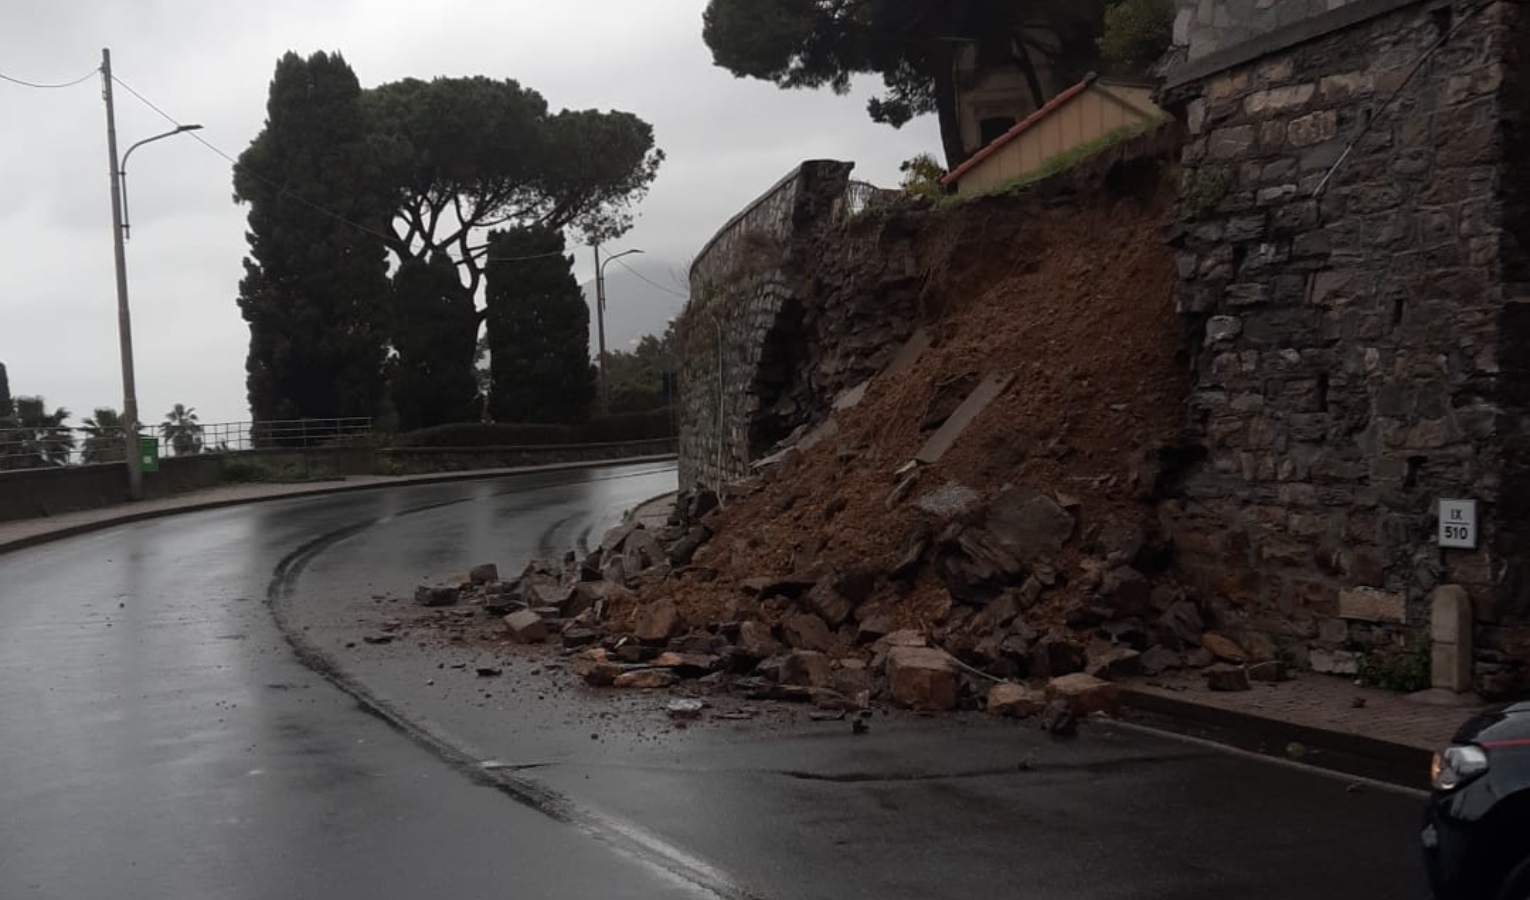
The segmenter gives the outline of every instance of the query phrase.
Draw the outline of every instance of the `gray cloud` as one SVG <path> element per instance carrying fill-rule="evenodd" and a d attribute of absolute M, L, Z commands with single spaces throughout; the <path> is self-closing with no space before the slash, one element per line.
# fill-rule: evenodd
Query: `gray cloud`
<path fill-rule="evenodd" d="M 115 74 L 176 117 L 202 123 L 207 141 L 236 156 L 261 127 L 271 69 L 283 51 L 341 50 L 366 86 L 410 76 L 481 74 L 515 79 L 542 92 L 553 107 L 629 109 L 651 121 L 669 158 L 633 230 L 619 246 L 643 248 L 632 267 L 665 287 L 724 221 L 804 158 L 855 159 L 858 177 L 890 185 L 900 160 L 939 146 L 933 122 L 921 121 L 900 132 L 875 125 L 864 116 L 865 86 L 851 96 L 783 91 L 715 69 L 700 36 L 701 0 L 566 0 L 562 2 L 443 0 L 428 4 L 377 0 L 275 0 L 254 4 L 175 0 L 5 0 L 0 73 L 40 81 L 72 80 L 98 64 L 101 46 L 112 46 Z M 96 405 L 121 406 L 103 114 L 96 80 L 65 91 L 34 91 L 0 83 L 0 114 L 9 139 L 0 145 L 6 200 L 0 208 L 0 356 L 18 393 L 40 393 L 83 416 Z M 196 406 L 208 422 L 246 419 L 243 360 L 248 336 L 235 304 L 244 253 L 244 211 L 232 204 L 229 164 L 186 137 L 144 148 L 129 163 L 133 238 L 128 247 L 141 407 L 153 420 L 177 401 Z M 681 301 L 612 267 L 612 348 L 625 349 L 638 334 L 661 331 Z M 118 119 L 121 147 L 165 129 L 166 121 L 120 91 Z M 593 277 L 589 249 L 575 249 L 580 281 Z"/>

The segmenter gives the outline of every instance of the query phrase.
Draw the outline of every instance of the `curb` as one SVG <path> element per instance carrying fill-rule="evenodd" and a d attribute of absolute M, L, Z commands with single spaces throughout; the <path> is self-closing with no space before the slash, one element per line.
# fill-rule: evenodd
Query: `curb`
<path fill-rule="evenodd" d="M 678 498 L 679 492 L 671 491 L 645 500 L 633 506 L 623 517 L 623 525 L 628 524 L 636 520 L 643 509 L 648 506 Z"/>
<path fill-rule="evenodd" d="M 0 555 L 121 525 L 185 514 L 262 503 L 382 489 L 463 482 L 546 472 L 556 472 L 615 465 L 631 465 L 674 461 L 677 454 L 657 455 L 571 463 L 558 463 L 535 466 L 402 477 L 398 480 L 357 484 L 334 482 L 309 490 L 300 490 L 272 495 L 212 500 L 152 510 L 126 511 L 100 519 L 66 526 L 0 543 Z"/>
<path fill-rule="evenodd" d="M 1292 742 L 1314 751 L 1298 760 L 1303 764 L 1369 777 L 1408 789 L 1428 789 L 1432 752 L 1413 746 L 1362 735 L 1300 724 L 1253 714 L 1204 705 L 1154 692 L 1123 686 L 1121 690 L 1122 703 L 1128 709 L 1169 720 L 1173 723 L 1193 729 L 1211 729 L 1208 739 L 1266 755 L 1287 758 L 1286 749 Z"/>

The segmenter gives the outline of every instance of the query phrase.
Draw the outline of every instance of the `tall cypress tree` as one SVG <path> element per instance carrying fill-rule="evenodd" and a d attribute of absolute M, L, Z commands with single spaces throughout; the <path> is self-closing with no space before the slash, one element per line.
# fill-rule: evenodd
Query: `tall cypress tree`
<path fill-rule="evenodd" d="M 14 406 L 9 386 L 7 369 L 4 363 L 0 363 L 0 428 L 5 427 L 5 423 L 14 417 Z"/>
<path fill-rule="evenodd" d="M 248 397 L 255 420 L 376 415 L 384 399 L 385 332 L 382 320 L 390 290 L 384 241 L 389 215 L 366 138 L 358 79 L 339 54 L 316 53 L 306 59 L 289 52 L 278 63 L 270 87 L 265 128 L 241 156 L 234 178 L 236 201 L 249 204 L 249 250 L 238 303 L 252 333 L 247 363 Z"/>
<path fill-rule="evenodd" d="M 520 228 L 491 234 L 487 278 L 487 319 L 492 378 L 490 409 L 499 422 L 576 423 L 588 419 L 595 400 L 595 380 L 589 357 L 589 309 L 572 271 L 572 259 L 564 255 L 565 241 L 560 231 L 543 228 Z"/>
<path fill-rule="evenodd" d="M 406 431 L 449 423 L 479 420 L 478 384 L 474 368 L 461 366 L 460 361 L 475 357 L 479 315 L 472 297 L 462 294 L 457 263 L 444 254 L 436 254 L 429 262 L 406 258 L 394 274 L 391 324 L 392 346 L 397 355 L 392 366 L 391 390 L 400 430 Z"/>

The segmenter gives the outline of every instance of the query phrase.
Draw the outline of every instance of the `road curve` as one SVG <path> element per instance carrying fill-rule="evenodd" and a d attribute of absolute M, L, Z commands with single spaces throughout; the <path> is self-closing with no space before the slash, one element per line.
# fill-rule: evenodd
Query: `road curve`
<path fill-rule="evenodd" d="M 675 486 L 672 466 L 597 469 L 305 499 L 220 510 L 122 526 L 0 558 L 0 898 L 194 898 L 589 897 L 688 897 L 708 894 L 637 856 L 620 852 L 577 829 L 487 789 L 373 716 L 295 658 L 263 602 L 281 564 L 325 535 L 426 507 L 454 508 L 453 526 L 408 549 L 416 560 L 444 559 L 447 551 L 504 560 L 524 548 L 563 549 L 619 517 L 623 510 Z"/>

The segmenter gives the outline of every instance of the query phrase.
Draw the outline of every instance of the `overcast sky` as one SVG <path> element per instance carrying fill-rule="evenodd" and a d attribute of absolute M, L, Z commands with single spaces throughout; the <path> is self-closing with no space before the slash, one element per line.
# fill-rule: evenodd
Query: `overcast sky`
<path fill-rule="evenodd" d="M 516 79 L 542 93 L 554 108 L 620 108 L 651 121 L 668 158 L 633 232 L 615 247 L 641 247 L 647 254 L 626 261 L 657 284 L 683 290 L 673 277 L 725 220 L 804 158 L 856 160 L 858 178 L 894 185 L 899 161 L 938 148 L 938 133 L 929 118 L 898 131 L 871 123 L 864 113 L 865 94 L 783 92 L 768 84 L 738 80 L 714 66 L 699 34 L 704 0 L 323 0 L 261 0 L 0 0 L 0 74 L 44 83 L 71 80 L 99 65 L 101 47 L 111 47 L 115 75 L 182 121 L 202 123 L 207 141 L 236 156 L 260 129 L 273 63 L 285 51 L 341 50 L 365 87 L 406 77 L 482 75 Z M 38 394 L 73 411 L 74 425 L 95 406 L 121 407 L 103 108 L 97 79 L 72 88 L 42 92 L 0 82 L 0 180 L 0 361 L 8 365 L 13 393 Z M 244 210 L 232 204 L 229 165 L 208 149 L 183 136 L 135 152 L 128 169 L 133 230 L 128 252 L 141 416 L 152 424 L 176 402 L 196 407 L 205 423 L 246 420 L 244 365 L 248 334 L 235 302 L 245 249 Z M 638 331 L 660 330 L 679 300 L 625 278 L 614 284 L 609 304 L 651 304 L 653 317 L 621 315 L 626 330 L 611 337 L 618 350 Z M 117 92 L 120 147 L 164 130 L 167 123 L 124 91 Z M 577 248 L 581 282 L 592 276 L 588 248 Z"/>

